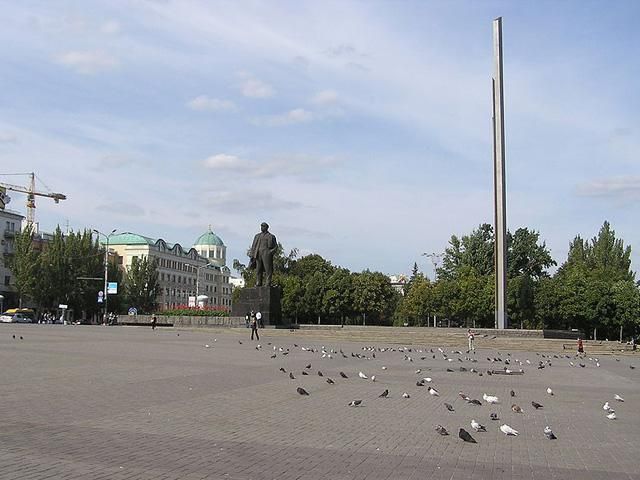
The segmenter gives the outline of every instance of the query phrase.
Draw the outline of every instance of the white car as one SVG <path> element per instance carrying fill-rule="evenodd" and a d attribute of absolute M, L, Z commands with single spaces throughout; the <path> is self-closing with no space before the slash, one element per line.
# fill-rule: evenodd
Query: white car
<path fill-rule="evenodd" d="M 0 322 L 7 323 L 32 323 L 32 320 L 28 317 L 21 313 L 8 314 L 6 313 L 0 316 Z"/>

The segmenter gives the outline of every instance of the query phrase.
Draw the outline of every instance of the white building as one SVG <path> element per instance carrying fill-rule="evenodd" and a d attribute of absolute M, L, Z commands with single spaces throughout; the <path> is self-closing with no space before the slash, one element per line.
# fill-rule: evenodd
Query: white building
<path fill-rule="evenodd" d="M 230 309 L 231 305 L 231 296 L 230 271 L 226 264 L 226 247 L 218 236 L 210 229 L 197 239 L 191 248 L 185 249 L 179 244 L 171 244 L 162 239 L 154 239 L 133 233 L 124 233 L 110 236 L 109 249 L 117 254 L 117 264 L 125 271 L 129 268 L 135 258 L 147 257 L 157 261 L 159 292 L 157 296 L 157 302 L 160 309 L 167 309 L 182 305 L 187 305 L 190 297 L 207 295 L 209 305 Z"/>

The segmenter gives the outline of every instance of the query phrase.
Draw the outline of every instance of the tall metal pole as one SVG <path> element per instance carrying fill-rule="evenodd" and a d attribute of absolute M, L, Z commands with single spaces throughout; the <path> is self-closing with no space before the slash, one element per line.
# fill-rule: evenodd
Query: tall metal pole
<path fill-rule="evenodd" d="M 506 189 L 505 166 L 504 115 L 503 80 L 502 18 L 499 17 L 493 21 L 493 41 L 495 70 L 493 79 L 493 122 L 494 144 L 494 214 L 495 248 L 494 254 L 495 270 L 495 326 L 499 329 L 504 329 L 508 327 L 508 320 L 506 314 L 506 293 L 507 289 L 506 266 Z"/>
<path fill-rule="evenodd" d="M 108 306 L 108 262 L 109 240 L 110 236 L 106 236 L 105 258 L 104 261 L 104 305 L 105 309 L 104 312 L 103 323 L 107 324 Z"/>

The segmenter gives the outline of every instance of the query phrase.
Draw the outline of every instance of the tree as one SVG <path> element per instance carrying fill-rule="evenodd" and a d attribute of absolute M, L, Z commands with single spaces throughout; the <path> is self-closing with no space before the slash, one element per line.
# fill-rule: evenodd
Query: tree
<path fill-rule="evenodd" d="M 130 267 L 127 272 L 125 283 L 126 294 L 129 305 L 137 307 L 141 313 L 150 313 L 154 311 L 156 307 L 156 297 L 158 290 L 158 280 L 157 263 L 156 259 L 150 260 L 146 255 L 139 258 L 134 257 Z"/>
<path fill-rule="evenodd" d="M 354 290 L 353 297 L 354 311 L 363 315 L 363 320 L 368 324 L 391 324 L 393 312 L 397 304 L 399 295 L 392 287 L 388 277 L 382 273 L 366 270 L 360 273 L 354 274 L 353 280 Z"/>
<path fill-rule="evenodd" d="M 324 293 L 322 310 L 329 316 L 340 320 L 340 324 L 344 324 L 345 317 L 350 313 L 353 307 L 353 289 L 352 278 L 348 269 L 341 268 L 336 268 L 334 272 L 327 278 L 327 288 Z"/>
<path fill-rule="evenodd" d="M 450 279 L 457 278 L 465 268 L 470 268 L 480 275 L 492 275 L 494 268 L 494 252 L 493 227 L 488 224 L 482 224 L 470 234 L 464 236 L 460 239 L 453 234 L 450 240 L 449 245 L 445 250 L 442 267 L 438 268 L 438 277 L 445 279 Z"/>
<path fill-rule="evenodd" d="M 32 226 L 28 225 L 20 232 L 16 234 L 15 239 L 13 256 L 9 259 L 9 265 L 13 273 L 14 279 L 19 301 L 19 306 L 21 309 L 24 298 L 33 296 L 35 290 L 36 282 L 35 274 L 37 266 L 37 254 L 33 248 L 33 238 L 34 236 Z"/>
<path fill-rule="evenodd" d="M 290 275 L 284 275 L 280 283 L 282 287 L 282 314 L 283 318 L 291 320 L 292 318 L 295 322 L 297 325 L 299 316 L 303 311 L 303 298 L 305 291 L 304 286 L 300 278 Z"/>

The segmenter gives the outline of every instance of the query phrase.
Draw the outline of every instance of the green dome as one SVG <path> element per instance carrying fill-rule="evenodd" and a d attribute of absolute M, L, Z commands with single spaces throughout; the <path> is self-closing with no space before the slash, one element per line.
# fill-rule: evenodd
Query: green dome
<path fill-rule="evenodd" d="M 224 244 L 222 240 L 214 233 L 212 231 L 210 227 L 207 232 L 203 234 L 195 241 L 194 246 L 223 246 Z"/>

